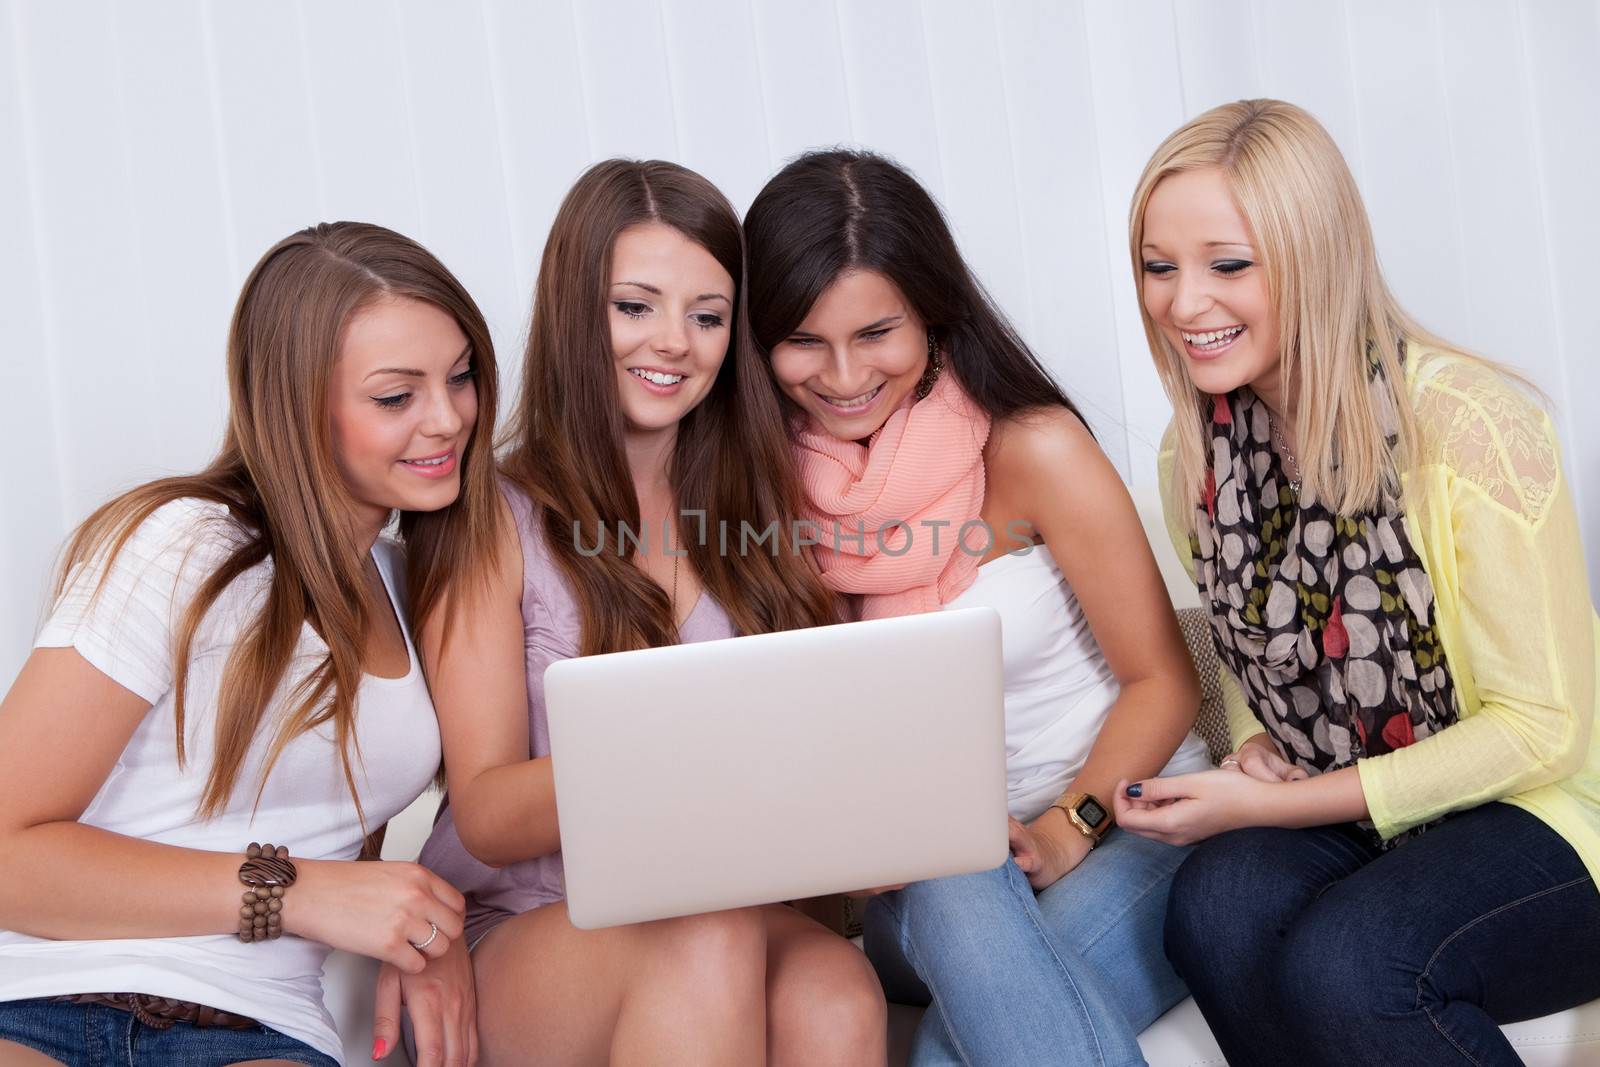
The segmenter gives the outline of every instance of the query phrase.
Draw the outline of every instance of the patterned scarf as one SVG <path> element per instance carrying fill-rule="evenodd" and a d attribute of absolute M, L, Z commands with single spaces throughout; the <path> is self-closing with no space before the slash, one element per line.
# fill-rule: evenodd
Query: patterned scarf
<path fill-rule="evenodd" d="M 1218 653 L 1239 680 L 1254 714 L 1290 760 L 1314 775 L 1404 747 L 1451 725 L 1458 717 L 1452 679 L 1435 629 L 1432 585 L 1405 532 L 1399 502 L 1387 489 L 1376 510 L 1349 516 L 1334 514 L 1316 502 L 1301 503 L 1272 448 L 1268 408 L 1246 388 L 1214 399 L 1208 430 L 1212 453 L 1191 545 L 1200 597 L 1209 607 Z M 1372 389 L 1381 388 L 1380 371 L 1372 364 Z"/>

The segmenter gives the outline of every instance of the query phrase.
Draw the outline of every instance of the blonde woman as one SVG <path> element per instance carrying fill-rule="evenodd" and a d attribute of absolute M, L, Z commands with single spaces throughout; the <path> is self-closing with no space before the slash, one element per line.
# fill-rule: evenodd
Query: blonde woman
<path fill-rule="evenodd" d="M 354 862 L 365 838 L 424 791 L 440 764 L 439 728 L 405 614 L 397 553 L 379 534 L 394 512 L 436 573 L 492 566 L 497 502 L 491 452 L 495 394 L 492 344 L 480 312 L 453 276 L 418 244 L 378 226 L 339 222 L 298 232 L 270 249 L 245 281 L 228 336 L 230 425 L 219 456 L 200 473 L 146 483 L 103 506 L 79 529 L 66 550 L 57 597 L 33 651 L 0 707 L 0 1066 L 54 1062 L 192 1067 L 222 1063 L 337 1064 L 341 1046 L 321 997 L 320 971 L 331 946 L 382 960 L 374 1060 L 396 1045 L 402 998 L 413 1024 L 421 1064 L 465 1065 L 475 1059 L 474 994 L 462 933 L 465 901 L 447 882 L 413 863 Z"/>
<path fill-rule="evenodd" d="M 1216 771 L 1134 783 L 1118 791 L 1121 826 L 1175 844 L 1203 841 L 1174 878 L 1165 943 L 1231 1064 L 1519 1063 L 1497 1024 L 1554 1012 L 1600 996 L 1600 747 L 1593 734 L 1597 620 L 1587 597 L 1582 545 L 1549 418 L 1514 376 L 1427 333 L 1398 306 L 1380 275 L 1367 219 L 1351 175 L 1330 137 L 1310 115 L 1289 104 L 1261 99 L 1215 108 L 1170 135 L 1147 165 L 1132 203 L 1131 247 L 1149 343 L 1175 411 L 1160 466 L 1172 538 L 1210 613 L 1236 752 Z"/>

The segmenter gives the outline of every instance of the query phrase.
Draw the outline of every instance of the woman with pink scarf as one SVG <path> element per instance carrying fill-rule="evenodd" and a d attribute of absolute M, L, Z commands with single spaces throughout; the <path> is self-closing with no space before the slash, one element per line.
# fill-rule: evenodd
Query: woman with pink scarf
<path fill-rule="evenodd" d="M 821 530 L 817 558 L 826 585 L 851 597 L 862 619 L 972 606 L 992 606 L 1002 615 L 1011 857 L 994 871 L 916 883 L 872 898 L 866 917 L 866 947 L 891 1000 L 930 1006 L 912 1044 L 912 1063 L 1141 1064 L 1137 1034 L 1185 994 L 1164 957 L 1161 938 L 1169 882 L 1187 852 L 1112 828 L 1111 795 L 1118 782 L 1208 767 L 1204 746 L 1190 733 L 1198 703 L 1197 682 L 1142 527 L 1121 480 L 1073 406 L 971 276 L 933 199 L 903 168 L 871 153 L 836 150 L 802 155 L 767 183 L 746 216 L 752 328 L 787 404 L 811 519 Z"/>

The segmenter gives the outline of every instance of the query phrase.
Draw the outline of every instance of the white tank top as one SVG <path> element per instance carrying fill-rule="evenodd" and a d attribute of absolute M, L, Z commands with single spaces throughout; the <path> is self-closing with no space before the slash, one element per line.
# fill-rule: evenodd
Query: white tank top
<path fill-rule="evenodd" d="M 1039 545 L 1022 554 L 1001 556 L 979 567 L 975 583 L 943 607 L 948 610 L 977 607 L 995 608 L 1001 616 L 1009 811 L 1023 822 L 1038 816 L 1056 799 L 1082 767 L 1120 687 L 1092 633 L 1080 605 L 1047 546 Z M 1208 769 L 1212 765 L 1203 742 L 1192 732 L 1187 735 L 1161 775 Z"/>

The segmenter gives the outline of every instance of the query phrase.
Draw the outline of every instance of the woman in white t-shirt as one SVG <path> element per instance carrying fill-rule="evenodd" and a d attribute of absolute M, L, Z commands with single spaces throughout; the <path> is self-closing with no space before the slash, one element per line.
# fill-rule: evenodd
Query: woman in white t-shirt
<path fill-rule="evenodd" d="M 150 482 L 104 505 L 78 530 L 65 551 L 56 599 L 30 656 L 0 707 L 0 1066 L 48 1062 L 122 1064 L 339 1063 L 340 1043 L 322 999 L 320 971 L 331 946 L 382 959 L 373 1056 L 381 1059 L 397 1042 L 401 1000 L 410 1012 L 423 1064 L 469 1064 L 477 1058 L 471 968 L 461 939 L 464 899 L 441 879 L 413 863 L 355 862 L 388 820 L 424 791 L 440 765 L 438 725 L 407 626 L 397 553 L 379 534 L 397 509 L 410 551 L 448 573 L 492 561 L 496 499 L 491 456 L 495 386 L 492 345 L 481 313 L 454 277 L 418 244 L 377 226 L 341 222 L 308 228 L 271 248 L 245 282 L 229 332 L 230 425 L 220 455 L 199 474 Z M 256 858 L 254 841 L 281 847 Z"/>

